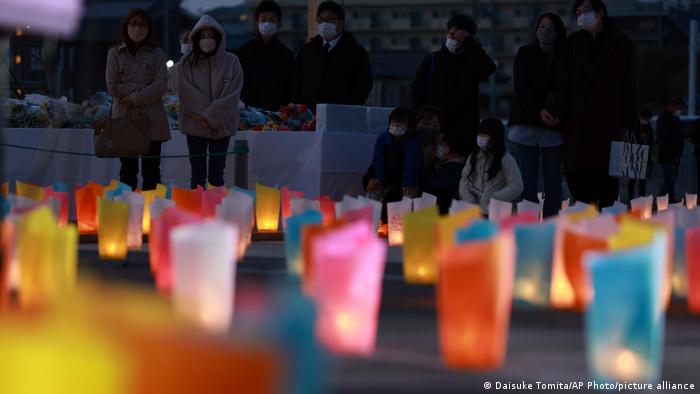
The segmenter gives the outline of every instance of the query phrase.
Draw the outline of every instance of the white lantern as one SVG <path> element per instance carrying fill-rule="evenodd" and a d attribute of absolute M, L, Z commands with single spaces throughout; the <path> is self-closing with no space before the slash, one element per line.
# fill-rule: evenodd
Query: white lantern
<path fill-rule="evenodd" d="M 129 206 L 129 216 L 127 242 L 127 246 L 129 250 L 140 250 L 142 246 L 143 236 L 143 217 L 145 200 L 142 194 L 131 192 L 124 192 L 122 195 L 115 197 L 115 200 L 127 203 Z"/>

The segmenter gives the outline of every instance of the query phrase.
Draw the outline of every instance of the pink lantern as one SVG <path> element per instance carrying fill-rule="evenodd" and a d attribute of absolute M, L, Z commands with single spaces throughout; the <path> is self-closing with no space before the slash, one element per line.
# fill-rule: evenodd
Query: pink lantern
<path fill-rule="evenodd" d="M 200 218 L 194 214 L 177 208 L 168 207 L 164 209 L 160 216 L 156 220 L 156 225 L 151 231 L 157 233 L 156 238 L 157 258 L 156 281 L 156 285 L 160 293 L 164 295 L 169 295 L 172 289 L 173 283 L 173 275 L 170 242 L 171 242 L 170 233 L 173 229 L 181 225 L 199 222 Z"/>
<path fill-rule="evenodd" d="M 228 190 L 224 187 L 217 187 L 202 192 L 202 218 L 212 218 L 216 217 L 216 208 L 228 194 Z"/>
<path fill-rule="evenodd" d="M 314 264 L 315 298 L 318 309 L 316 325 L 317 336 L 320 342 L 333 352 L 345 354 L 371 355 L 375 347 L 383 273 L 386 255 L 386 244 L 377 238 L 365 222 L 356 222 L 315 238 L 312 245 Z"/>
<path fill-rule="evenodd" d="M 303 198 L 305 193 L 298 191 L 290 191 L 287 186 L 283 186 L 280 190 L 281 196 L 282 225 L 284 229 L 286 220 L 286 219 L 292 215 L 291 200 L 292 196 L 299 198 Z"/>
<path fill-rule="evenodd" d="M 57 192 L 53 190 L 53 187 L 47 187 L 45 190 L 45 196 L 47 200 L 54 199 L 58 201 L 59 209 L 57 213 L 58 223 L 64 225 L 68 224 L 69 216 L 69 201 L 70 197 L 68 192 Z"/>
<path fill-rule="evenodd" d="M 340 219 L 347 222 L 364 221 L 367 225 L 372 226 L 373 212 L 372 207 L 367 207 L 353 210 L 345 211 L 342 215 Z"/>
<path fill-rule="evenodd" d="M 527 210 L 514 216 L 509 217 L 505 219 L 500 222 L 500 228 L 503 230 L 509 230 L 516 226 L 520 225 L 533 224 L 539 222 L 539 213 L 531 210 Z"/>

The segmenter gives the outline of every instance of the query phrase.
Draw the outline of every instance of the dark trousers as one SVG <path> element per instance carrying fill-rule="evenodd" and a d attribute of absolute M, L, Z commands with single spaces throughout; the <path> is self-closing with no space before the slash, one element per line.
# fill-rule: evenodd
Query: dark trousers
<path fill-rule="evenodd" d="M 194 189 L 198 186 L 206 187 L 207 182 L 213 186 L 219 187 L 224 185 L 224 172 L 226 161 L 226 154 L 230 141 L 230 137 L 215 140 L 197 137 L 187 136 L 187 142 L 190 155 L 201 155 L 194 157 L 190 157 L 191 171 L 191 188 Z M 202 156 L 207 154 L 217 154 L 213 156 Z"/>
<path fill-rule="evenodd" d="M 630 179 L 628 182 L 628 191 L 629 199 L 631 200 L 635 198 L 640 197 L 646 196 L 646 192 L 647 180 Z M 636 193 L 636 188 L 637 182 L 639 185 L 639 194 Z"/>
<path fill-rule="evenodd" d="M 611 207 L 617 199 L 619 194 L 619 178 L 607 176 L 607 171 L 586 169 L 582 170 L 571 171 L 566 174 L 568 187 L 574 200 L 584 203 L 590 204 L 594 204 L 600 208 Z"/>
<path fill-rule="evenodd" d="M 663 181 L 661 189 L 659 195 L 663 196 L 663 195 L 669 194 L 669 202 L 673 203 L 677 202 L 675 192 L 675 187 L 677 182 L 679 167 L 678 169 L 678 165 L 662 165 L 663 175 Z"/>
<path fill-rule="evenodd" d="M 160 165 L 160 158 L 141 158 L 141 164 L 143 183 L 142 190 L 154 190 L 161 180 Z M 130 186 L 134 190 L 138 189 L 139 158 L 121 158 L 120 181 L 125 184 Z M 163 141 L 151 141 L 150 148 L 146 156 L 160 156 L 161 152 L 161 148 Z"/>
<path fill-rule="evenodd" d="M 563 200 L 561 171 L 562 155 L 562 146 L 543 148 L 535 147 L 519 144 L 515 144 L 515 155 L 522 174 L 524 185 L 524 190 L 522 198 L 531 202 L 538 203 L 539 169 L 541 160 L 543 171 L 544 195 L 544 202 L 543 213 L 545 217 L 556 216 L 559 212 Z"/>

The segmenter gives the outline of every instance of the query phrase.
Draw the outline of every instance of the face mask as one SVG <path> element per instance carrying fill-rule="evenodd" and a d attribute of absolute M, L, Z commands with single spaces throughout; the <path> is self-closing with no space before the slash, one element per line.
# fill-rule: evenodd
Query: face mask
<path fill-rule="evenodd" d="M 590 31 L 594 29 L 598 23 L 598 19 L 596 13 L 593 11 L 587 11 L 587 12 L 580 14 L 578 18 L 577 17 L 577 22 L 578 26 L 585 30 Z"/>
<path fill-rule="evenodd" d="M 445 44 L 448 50 L 453 53 L 457 52 L 460 48 L 462 44 L 458 41 L 448 37 Z"/>
<path fill-rule="evenodd" d="M 440 160 L 444 159 L 447 153 L 447 149 L 445 145 L 441 144 L 436 147 L 436 158 L 440 159 Z"/>
<path fill-rule="evenodd" d="M 143 42 L 146 38 L 148 33 L 148 29 L 146 28 L 129 26 L 128 29 L 128 35 L 131 40 L 136 43 Z"/>
<path fill-rule="evenodd" d="M 557 33 L 555 28 L 551 27 L 539 27 L 536 34 L 538 40 L 541 45 L 551 45 L 555 44 L 557 37 Z"/>
<path fill-rule="evenodd" d="M 336 25 L 331 23 L 324 22 L 317 25 L 317 32 L 324 40 L 328 41 L 334 38 L 337 34 Z"/>
<path fill-rule="evenodd" d="M 264 37 L 269 37 L 273 36 L 278 32 L 278 28 L 277 24 L 270 22 L 263 22 L 265 23 L 260 23 L 259 22 L 258 27 L 260 34 Z"/>
<path fill-rule="evenodd" d="M 421 142 L 425 145 L 433 143 L 437 137 L 440 132 L 440 129 L 436 129 L 432 128 L 423 127 L 419 129 L 419 133 L 421 137 Z"/>
<path fill-rule="evenodd" d="M 396 137 L 400 137 L 406 134 L 407 130 L 406 128 L 402 127 L 396 126 L 392 124 L 389 129 L 389 133 Z"/>
<path fill-rule="evenodd" d="M 216 47 L 216 40 L 215 40 L 211 38 L 204 38 L 199 40 L 200 49 L 205 53 L 211 53 Z"/>
<path fill-rule="evenodd" d="M 186 55 L 190 53 L 192 51 L 192 47 L 191 44 L 181 44 L 181 49 L 180 51 L 182 55 Z"/>
<path fill-rule="evenodd" d="M 486 151 L 489 146 L 491 138 L 491 137 L 486 136 L 482 137 L 483 136 L 478 136 L 477 139 L 477 146 L 483 150 Z"/>

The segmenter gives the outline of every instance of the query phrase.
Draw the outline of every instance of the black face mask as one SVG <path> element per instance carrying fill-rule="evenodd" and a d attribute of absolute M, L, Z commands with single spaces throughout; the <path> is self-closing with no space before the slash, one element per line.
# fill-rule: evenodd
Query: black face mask
<path fill-rule="evenodd" d="M 418 131 L 420 139 L 422 145 L 426 145 L 434 143 L 441 130 L 439 129 L 424 127 L 420 127 Z"/>

